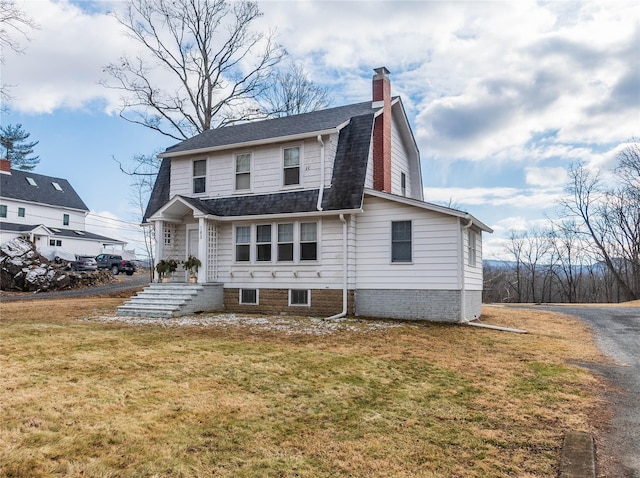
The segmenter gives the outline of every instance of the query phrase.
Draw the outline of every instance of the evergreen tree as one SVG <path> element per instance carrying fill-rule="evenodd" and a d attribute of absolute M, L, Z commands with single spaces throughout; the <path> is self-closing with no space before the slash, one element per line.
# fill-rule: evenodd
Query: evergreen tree
<path fill-rule="evenodd" d="M 39 162 L 39 156 L 31 156 L 38 141 L 32 142 L 24 142 L 29 138 L 30 134 L 22 130 L 22 124 L 10 125 L 4 127 L 0 126 L 0 144 L 2 147 L 3 158 L 11 160 L 12 167 L 24 170 L 32 170 Z"/>

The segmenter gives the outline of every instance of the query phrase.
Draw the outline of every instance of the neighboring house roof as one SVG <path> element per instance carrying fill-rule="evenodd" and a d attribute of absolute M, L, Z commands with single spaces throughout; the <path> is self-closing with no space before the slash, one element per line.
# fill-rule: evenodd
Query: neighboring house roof
<path fill-rule="evenodd" d="M 272 141 L 298 135 L 307 135 L 321 132 L 334 131 L 353 117 L 365 114 L 372 114 L 380 108 L 372 108 L 372 101 L 360 103 L 295 115 L 252 122 L 208 130 L 200 134 L 168 148 L 160 157 L 167 157 L 187 153 L 202 152 L 223 147 L 228 147 L 267 140 Z"/>
<path fill-rule="evenodd" d="M 350 123 L 340 130 L 338 145 L 333 171 L 332 186 L 323 190 L 322 209 L 328 211 L 361 209 L 363 199 L 364 187 L 374 114 L 370 113 L 350 118 Z M 268 194 L 240 196 L 210 199 L 183 197 L 181 199 L 203 213 L 220 217 L 234 217 L 273 214 L 302 213 L 317 211 L 318 189 Z M 170 158 L 164 158 L 144 217 L 145 222 L 169 201 Z"/>
<path fill-rule="evenodd" d="M 37 203 L 59 207 L 89 211 L 88 208 L 67 180 L 60 178 L 42 175 L 27 171 L 11 169 L 11 174 L 0 174 L 0 197 L 5 198 Z M 53 183 L 58 185 L 59 189 L 55 187 Z"/>
<path fill-rule="evenodd" d="M 55 227 L 45 226 L 41 224 L 31 225 L 14 223 L 0 222 L 0 230 L 21 233 L 27 233 L 32 232 L 39 228 L 43 228 L 50 233 L 51 236 L 60 237 L 65 237 L 77 239 L 83 239 L 102 242 L 112 244 L 126 244 L 126 242 L 114 239 L 86 231 L 81 231 L 69 229 L 64 229 Z"/>

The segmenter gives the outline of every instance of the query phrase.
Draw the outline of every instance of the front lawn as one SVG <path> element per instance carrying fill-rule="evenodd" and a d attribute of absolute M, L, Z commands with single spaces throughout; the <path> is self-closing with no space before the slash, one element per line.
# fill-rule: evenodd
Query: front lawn
<path fill-rule="evenodd" d="M 113 477 L 168 476 L 275 477 L 447 477 L 556 476 L 563 433 L 570 429 L 593 431 L 589 416 L 599 406 L 597 378 L 573 363 L 602 360 L 585 328 L 578 321 L 539 311 L 485 307 L 484 322 L 529 330 L 527 335 L 470 327 L 434 324 L 345 320 L 333 324 L 304 318 L 277 318 L 198 315 L 190 320 L 145 324 L 114 321 L 115 308 L 123 299 L 92 299 L 2 302 L 0 316 L 0 475 L 10 477 L 86 476 Z"/>

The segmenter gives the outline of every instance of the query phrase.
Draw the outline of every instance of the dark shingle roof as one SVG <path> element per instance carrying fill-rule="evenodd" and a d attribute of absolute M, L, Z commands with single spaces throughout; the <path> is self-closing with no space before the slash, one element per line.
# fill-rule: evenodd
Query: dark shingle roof
<path fill-rule="evenodd" d="M 146 223 L 148 218 L 161 208 L 169 199 L 171 164 L 170 158 L 163 158 L 159 171 L 155 181 L 154 185 L 142 222 Z"/>
<path fill-rule="evenodd" d="M 340 132 L 333 170 L 331 186 L 323 191 L 322 210 L 331 211 L 358 209 L 362 207 L 365 180 L 374 116 L 371 103 L 367 102 L 349 107 L 334 108 L 332 114 L 323 117 L 323 121 L 332 116 L 336 126 L 349 122 Z M 220 217 L 228 217 L 312 212 L 317 210 L 318 189 L 209 199 L 204 199 L 181 196 L 182 199 L 204 213 Z M 164 158 L 144 216 L 144 222 L 169 201 L 170 158 Z M 254 124 L 277 122 L 284 119 L 306 117 L 300 124 L 310 125 L 307 116 L 315 113 L 270 120 Z M 240 128 L 236 126 L 211 131 Z M 348 112 L 358 114 L 345 117 Z"/>
<path fill-rule="evenodd" d="M 321 131 L 332 129 L 346 122 L 352 117 L 374 112 L 371 101 L 322 110 L 296 115 L 253 122 L 209 130 L 168 148 L 164 153 L 168 154 L 231 145 Z"/>
<path fill-rule="evenodd" d="M 83 210 L 88 211 L 88 208 L 67 180 L 38 174 L 28 171 L 16 170 L 12 169 L 10 174 L 0 174 L 0 197 L 33 202 L 49 205 Z M 62 191 L 57 190 L 53 185 L 52 182 L 58 183 Z M 26 178 L 30 178 L 35 182 L 36 186 L 31 185 Z"/>

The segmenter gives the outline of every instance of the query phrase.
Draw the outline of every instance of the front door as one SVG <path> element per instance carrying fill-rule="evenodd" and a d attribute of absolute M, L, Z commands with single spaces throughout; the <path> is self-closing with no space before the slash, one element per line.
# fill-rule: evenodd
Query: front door
<path fill-rule="evenodd" d="M 199 241 L 199 229 L 188 229 L 187 251 L 186 258 L 190 256 L 198 257 Z M 187 281 L 189 272 L 185 271 Z"/>

